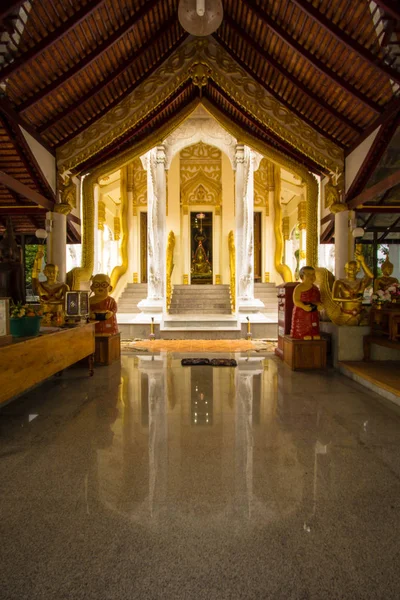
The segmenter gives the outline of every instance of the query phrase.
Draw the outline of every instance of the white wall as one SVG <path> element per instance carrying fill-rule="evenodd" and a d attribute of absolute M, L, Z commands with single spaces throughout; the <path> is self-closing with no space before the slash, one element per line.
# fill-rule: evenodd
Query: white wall
<path fill-rule="evenodd" d="M 345 191 L 348 191 L 356 176 L 373 143 L 379 131 L 380 127 L 379 127 L 369 136 L 352 152 L 346 157 L 345 162 Z"/>

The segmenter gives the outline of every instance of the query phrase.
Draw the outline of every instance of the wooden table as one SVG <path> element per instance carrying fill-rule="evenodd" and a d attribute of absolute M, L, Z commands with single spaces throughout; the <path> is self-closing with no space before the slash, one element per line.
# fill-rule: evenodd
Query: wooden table
<path fill-rule="evenodd" d="M 7 346 L 0 347 L 0 405 L 66 368 L 87 357 L 89 358 L 89 374 L 93 375 L 93 370 L 95 346 L 95 323 L 80 324 L 72 328 L 66 328 L 59 331 L 17 341 Z"/>
<path fill-rule="evenodd" d="M 396 341 L 400 338 L 399 330 L 400 320 L 400 305 L 393 305 L 397 307 L 384 308 L 378 309 L 372 306 L 370 313 L 371 334 L 385 335 L 389 340 Z"/>

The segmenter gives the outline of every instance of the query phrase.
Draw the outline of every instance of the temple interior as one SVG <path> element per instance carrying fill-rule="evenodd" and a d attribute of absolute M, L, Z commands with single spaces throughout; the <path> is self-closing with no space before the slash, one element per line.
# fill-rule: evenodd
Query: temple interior
<path fill-rule="evenodd" d="M 81 600 L 157 599 L 390 600 L 399 598 L 400 428 L 400 8 L 395 0 L 66 0 L 6 0 L 0 8 L 0 358 L 1 600 Z"/>

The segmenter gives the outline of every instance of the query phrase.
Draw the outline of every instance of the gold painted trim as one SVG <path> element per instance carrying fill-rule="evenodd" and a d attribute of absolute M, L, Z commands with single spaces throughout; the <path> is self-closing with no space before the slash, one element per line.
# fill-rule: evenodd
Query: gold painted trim
<path fill-rule="evenodd" d="M 184 274 L 183 277 L 183 285 L 188 285 L 189 283 L 189 278 L 188 274 Z"/>
<path fill-rule="evenodd" d="M 264 275 L 264 281 L 265 283 L 269 283 L 270 281 L 270 274 L 269 272 L 265 272 Z"/>
<path fill-rule="evenodd" d="M 217 274 L 215 276 L 215 283 L 216 285 L 220 285 L 221 283 L 221 275 Z"/>
<path fill-rule="evenodd" d="M 284 239 L 282 229 L 281 227 L 282 219 L 281 215 L 282 211 L 280 199 L 281 195 L 281 183 L 280 166 L 274 164 L 274 178 L 275 182 L 274 197 L 274 211 L 275 215 L 274 218 L 275 248 L 275 254 L 274 259 L 276 271 L 280 274 L 284 282 L 289 282 L 293 281 L 293 276 L 291 270 L 287 265 L 282 263 L 283 252 L 284 248 Z"/>
<path fill-rule="evenodd" d="M 111 273 L 110 280 L 113 289 L 115 290 L 117 284 L 121 277 L 126 273 L 128 266 L 128 252 L 129 230 L 127 225 L 128 217 L 128 208 L 127 179 L 128 179 L 127 166 L 124 166 L 121 170 L 120 186 L 121 188 L 121 224 L 122 236 L 120 250 L 122 264 L 114 267 Z"/>
<path fill-rule="evenodd" d="M 134 273 L 133 274 L 133 283 L 136 284 L 139 282 L 138 277 L 138 273 L 136 272 Z"/>

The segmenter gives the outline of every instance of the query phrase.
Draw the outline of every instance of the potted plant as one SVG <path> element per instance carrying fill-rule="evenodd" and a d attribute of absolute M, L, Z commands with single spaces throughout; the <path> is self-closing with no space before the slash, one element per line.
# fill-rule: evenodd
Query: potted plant
<path fill-rule="evenodd" d="M 39 335 L 40 323 L 42 316 L 42 311 L 41 307 L 37 307 L 30 305 L 19 303 L 10 305 L 10 333 L 15 337 L 29 337 Z"/>

